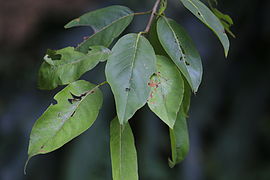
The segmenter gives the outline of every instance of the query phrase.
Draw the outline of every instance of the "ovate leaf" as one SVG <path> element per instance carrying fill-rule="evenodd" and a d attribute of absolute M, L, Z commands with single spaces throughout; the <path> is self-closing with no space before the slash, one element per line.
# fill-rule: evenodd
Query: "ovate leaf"
<path fill-rule="evenodd" d="M 43 62 L 39 71 L 38 80 L 38 85 L 40 89 L 53 89 L 60 85 L 65 85 L 75 81 L 81 77 L 81 75 L 95 67 L 99 62 L 107 59 L 110 53 L 110 50 L 104 47 L 98 46 L 93 46 L 91 51 L 86 54 L 76 51 L 71 47 L 64 48 L 60 50 L 49 50 L 45 56 Z"/>
<path fill-rule="evenodd" d="M 200 56 L 192 40 L 185 30 L 178 24 L 174 20 L 168 19 L 165 17 L 160 17 L 157 24 L 157 31 L 159 39 L 163 47 L 167 53 L 180 70 L 190 85 L 193 91 L 196 92 L 201 82 L 202 76 L 202 65 Z"/>
<path fill-rule="evenodd" d="M 133 18 L 134 14 L 129 8 L 122 6 L 114 5 L 116 6 L 111 6 L 90 12 L 83 15 L 78 18 L 73 20 L 66 25 L 65 24 L 65 28 L 69 28 L 79 26 L 89 26 L 94 30 L 94 34 L 89 37 L 85 41 L 78 45 L 77 50 L 83 52 L 87 52 L 90 46 L 97 45 L 101 45 L 107 47 L 112 43 L 114 39 L 118 37 L 131 22 Z"/>
<path fill-rule="evenodd" d="M 112 166 L 113 180 L 138 180 L 137 154 L 135 146 L 134 139 L 131 128 L 130 127 L 128 122 L 124 125 L 119 124 L 119 121 L 117 117 L 111 122 L 110 129 L 110 140 L 111 160 Z"/>
<path fill-rule="evenodd" d="M 157 73 L 151 77 L 149 84 L 151 88 L 151 92 L 148 101 L 148 105 L 153 112 L 164 122 L 171 128 L 173 128 L 179 110 L 181 105 L 184 93 L 184 82 L 178 69 L 174 63 L 169 59 L 163 56 L 157 56 Z"/>
<path fill-rule="evenodd" d="M 89 128 L 93 124 L 97 117 L 103 101 L 102 93 L 95 85 L 85 81 L 81 80 L 70 84 L 56 95 L 54 98 L 57 102 L 55 105 L 50 105 L 41 117 L 36 121 L 34 125 L 30 136 L 30 140 L 28 152 L 29 158 L 35 155 L 48 153 L 55 150 L 59 148 Z"/>
<path fill-rule="evenodd" d="M 227 56 L 229 49 L 229 44 L 230 46 L 229 40 L 226 34 L 223 26 L 219 20 L 211 10 L 199 0 L 180 0 L 186 8 L 190 11 L 207 26 L 215 33 L 221 42 L 224 48 L 225 56 Z"/>
<path fill-rule="evenodd" d="M 187 120 L 190 101 L 191 92 L 190 89 L 185 81 L 185 88 L 184 97 L 179 111 L 177 117 L 174 127 L 169 129 L 170 133 L 171 146 L 172 154 L 172 159 L 169 159 L 169 165 L 172 169 L 176 164 L 181 162 L 186 156 L 188 154 L 189 148 L 189 139 L 187 123 L 186 118 Z"/>
<path fill-rule="evenodd" d="M 121 125 L 125 123 L 133 116 L 135 112 L 145 104 L 150 93 L 150 87 L 147 85 L 151 76 L 156 71 L 156 57 L 153 49 L 151 45 L 146 38 L 139 34 L 128 34 L 121 38 L 115 45 L 112 50 L 112 53 L 107 62 L 105 71 L 107 80 L 111 87 L 116 103 L 116 108 L 118 117 Z"/>

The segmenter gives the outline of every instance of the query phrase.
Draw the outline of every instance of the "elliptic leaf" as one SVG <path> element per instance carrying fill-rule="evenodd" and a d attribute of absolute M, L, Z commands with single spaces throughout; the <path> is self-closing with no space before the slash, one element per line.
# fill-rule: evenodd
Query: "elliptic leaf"
<path fill-rule="evenodd" d="M 78 18 L 73 20 L 66 25 L 65 24 L 65 28 L 69 28 L 79 26 L 89 26 L 94 30 L 94 34 L 89 37 L 85 41 L 78 45 L 77 50 L 86 53 L 90 46 L 97 45 L 103 45 L 101 46 L 109 47 L 113 40 L 118 37 L 131 22 L 133 18 L 134 14 L 129 8 L 123 6 L 115 5 L 116 6 L 111 6 L 90 12 L 83 15 Z"/>
<path fill-rule="evenodd" d="M 148 105 L 153 112 L 164 122 L 171 128 L 173 128 L 179 110 L 181 105 L 184 93 L 184 82 L 178 69 L 174 63 L 169 59 L 163 56 L 157 56 L 157 73 L 151 77 L 149 84 L 151 88 L 151 92 L 150 96 L 148 100 Z"/>
<path fill-rule="evenodd" d="M 228 54 L 229 48 L 229 44 L 230 46 L 229 40 L 226 34 L 223 26 L 217 17 L 213 14 L 211 10 L 199 0 L 180 0 L 186 8 L 190 11 L 207 26 L 215 33 L 221 42 L 224 48 L 225 54 L 226 57 Z"/>
<path fill-rule="evenodd" d="M 38 85 L 40 89 L 53 89 L 60 85 L 65 85 L 73 82 L 78 79 L 86 72 L 94 68 L 99 62 L 107 59 L 110 53 L 110 50 L 104 47 L 98 46 L 93 46 L 90 51 L 86 54 L 76 51 L 75 51 L 73 47 L 69 47 L 54 51 L 55 50 L 49 50 L 45 56 L 44 61 L 41 66 L 39 72 L 38 81 Z"/>
<path fill-rule="evenodd" d="M 112 166 L 113 180 L 138 180 L 137 154 L 135 146 L 134 139 L 131 128 L 130 129 L 129 123 L 127 123 L 123 125 L 119 124 L 119 119 L 118 121 L 117 117 L 111 122 L 110 129 L 110 140 L 111 160 Z"/>
<path fill-rule="evenodd" d="M 113 92 L 116 103 L 117 114 L 120 122 L 120 124 L 126 123 L 134 114 L 140 108 L 146 103 L 150 93 L 150 88 L 148 85 L 149 80 L 151 76 L 156 70 L 156 57 L 153 49 L 151 45 L 146 38 L 139 34 L 128 34 L 121 38 L 115 45 L 112 50 L 112 53 L 108 59 L 105 71 L 107 80 L 110 85 Z"/>
<path fill-rule="evenodd" d="M 30 140 L 28 152 L 29 158 L 35 155 L 48 153 L 55 150 L 59 148 L 74 138 L 82 133 L 86 130 L 93 124 L 97 117 L 103 101 L 102 93 L 97 87 L 97 86 L 86 81 L 80 80 L 70 84 L 57 94 L 54 98 L 58 103 L 54 105 L 50 105 L 41 117 L 36 121 L 34 125 L 30 136 Z"/>
<path fill-rule="evenodd" d="M 200 56 L 192 40 L 184 29 L 178 24 L 174 20 L 168 19 L 165 17 L 160 17 L 157 24 L 157 31 L 159 39 L 163 47 L 167 53 L 180 70 L 190 85 L 193 91 L 196 92 L 201 82 L 202 76 L 202 65 Z"/>

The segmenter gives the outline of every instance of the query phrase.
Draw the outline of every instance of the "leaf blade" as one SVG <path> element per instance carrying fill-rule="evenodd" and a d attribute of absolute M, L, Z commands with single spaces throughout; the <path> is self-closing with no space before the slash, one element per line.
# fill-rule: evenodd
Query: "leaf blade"
<path fill-rule="evenodd" d="M 56 94 L 55 99 L 58 103 L 54 105 L 51 105 L 35 123 L 32 129 L 30 137 L 30 141 L 28 151 L 29 158 L 39 154 L 43 154 L 48 153 L 55 150 L 59 148 L 89 128 L 93 124 L 97 117 L 102 104 L 103 99 L 101 91 L 95 85 L 85 81 L 81 80 L 70 84 L 60 92 Z"/>
<path fill-rule="evenodd" d="M 177 119 L 176 120 L 175 125 L 173 128 L 169 128 L 169 131 L 171 144 L 172 158 L 168 160 L 169 166 L 172 168 L 177 164 L 184 160 L 184 159 L 187 155 L 189 151 L 189 137 L 188 133 L 187 120 L 190 102 L 191 94 L 190 87 L 189 89 L 188 84 L 186 81 L 184 82 L 185 86 L 184 97 L 179 111 L 177 115 Z"/>
<path fill-rule="evenodd" d="M 225 32 L 224 28 L 218 18 L 213 14 L 209 8 L 200 1 L 198 0 L 180 0 L 185 7 L 199 19 L 216 34 L 222 44 L 224 49 L 225 55 L 227 57 L 230 45 L 229 40 Z"/>
<path fill-rule="evenodd" d="M 107 47 L 109 47 L 113 40 L 118 37 L 131 22 L 133 20 L 134 14 L 129 8 L 122 6 L 116 5 L 107 7 L 87 13 L 83 15 L 78 18 L 71 21 L 65 25 L 65 28 L 68 28 L 80 26 L 88 26 L 93 28 L 94 34 L 92 35 L 80 44 L 78 46 L 76 49 L 81 52 L 86 52 L 90 46 L 97 45 L 101 45 Z"/>
<path fill-rule="evenodd" d="M 151 88 L 151 92 L 150 96 L 148 100 L 148 105 L 151 110 L 164 122 L 172 129 L 176 120 L 177 114 L 180 108 L 182 101 L 184 93 L 184 82 L 180 73 L 178 69 L 173 62 L 169 59 L 163 56 L 157 56 L 157 73 L 151 77 L 149 85 Z"/>
<path fill-rule="evenodd" d="M 86 72 L 92 69 L 100 62 L 106 60 L 109 56 L 110 50 L 104 47 L 98 46 L 94 46 L 91 51 L 86 54 L 76 51 L 75 51 L 73 47 L 69 47 L 54 51 L 50 50 L 50 52 L 45 55 L 44 60 L 40 68 L 38 75 L 38 86 L 40 89 L 44 89 L 48 90 L 53 89 L 60 85 L 64 85 L 68 84 L 77 80 Z"/>
<path fill-rule="evenodd" d="M 136 149 L 133 136 L 132 131 L 128 123 L 124 125 L 119 124 L 119 121 L 117 117 L 112 120 L 110 127 L 110 141 L 111 159 L 112 167 L 113 179 L 116 180 L 122 180 L 126 179 L 133 180 L 138 180 L 138 173 L 137 156 Z"/>
<path fill-rule="evenodd" d="M 117 114 L 121 125 L 125 123 L 135 114 L 135 112 L 145 104 L 150 93 L 150 89 L 147 84 L 151 75 L 155 72 L 156 68 L 155 64 L 156 62 L 156 57 L 153 48 L 146 38 L 145 38 L 140 34 L 129 34 L 122 37 L 115 45 L 112 50 L 112 54 L 109 58 L 106 65 L 105 72 L 107 80 L 110 85 L 115 98 Z"/>
<path fill-rule="evenodd" d="M 200 56 L 192 40 L 183 28 L 173 20 L 169 19 L 165 17 L 160 17 L 157 24 L 157 29 L 158 37 L 163 47 L 167 53 L 180 70 L 188 82 L 194 92 L 197 92 L 199 86 L 201 82 L 202 76 L 202 65 Z"/>

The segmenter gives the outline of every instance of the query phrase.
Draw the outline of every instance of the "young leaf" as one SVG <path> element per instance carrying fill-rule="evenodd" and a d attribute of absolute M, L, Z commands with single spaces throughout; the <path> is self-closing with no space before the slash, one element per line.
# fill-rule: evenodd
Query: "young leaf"
<path fill-rule="evenodd" d="M 184 29 L 178 24 L 175 21 L 162 16 L 159 19 L 157 23 L 157 31 L 159 39 L 163 47 L 167 53 L 180 70 L 190 85 L 193 91 L 196 92 L 201 82 L 202 76 L 202 65 L 200 56 L 194 45 L 192 40 Z"/>
<path fill-rule="evenodd" d="M 118 37 L 131 22 L 133 18 L 134 14 L 129 8 L 123 6 L 115 5 L 116 6 L 111 6 L 90 12 L 83 15 L 78 18 L 73 20 L 66 25 L 65 24 L 65 28 L 69 28 L 79 26 L 89 26 L 94 30 L 94 34 L 89 37 L 85 41 L 78 45 L 77 50 L 86 53 L 90 46 L 97 45 L 101 45 L 107 47 L 112 43 L 114 39 Z"/>
<path fill-rule="evenodd" d="M 184 91 L 184 82 L 178 69 L 173 62 L 169 59 L 163 56 L 157 56 L 157 73 L 151 77 L 149 84 L 151 88 L 151 92 L 150 96 L 148 100 L 148 105 L 153 112 L 163 121 L 171 128 L 173 128 L 183 97 Z"/>
<path fill-rule="evenodd" d="M 172 169 L 175 165 L 183 160 L 186 156 L 189 150 L 189 140 L 188 129 L 186 119 L 188 116 L 188 112 L 190 103 L 191 91 L 186 81 L 184 81 L 185 89 L 184 93 L 184 97 L 179 111 L 177 117 L 173 130 L 172 128 L 169 129 L 171 142 L 172 158 L 173 159 L 169 159 L 169 165 Z"/>
<path fill-rule="evenodd" d="M 159 9 L 158 14 L 158 15 L 162 15 L 166 9 L 167 7 L 167 0 L 161 0 Z"/>
<path fill-rule="evenodd" d="M 50 105 L 41 117 L 36 121 L 34 125 L 30 136 L 30 140 L 28 152 L 29 158 L 35 155 L 48 153 L 55 150 L 59 148 L 74 138 L 82 133 L 86 130 L 93 124 L 97 117 L 103 101 L 102 93 L 97 87 L 97 86 L 86 81 L 80 80 L 70 84 L 57 94 L 54 98 L 58 103 L 54 105 Z"/>
<path fill-rule="evenodd" d="M 217 9 L 215 8 L 211 8 L 211 9 L 213 12 L 219 19 L 226 31 L 227 32 L 234 38 L 235 38 L 235 35 L 233 33 L 230 29 L 230 28 L 233 24 L 233 20 L 232 19 L 229 15 L 225 14 L 224 14 Z"/>
<path fill-rule="evenodd" d="M 107 80 L 110 85 L 114 95 L 116 103 L 117 114 L 120 122 L 120 124 L 124 124 L 133 116 L 135 112 L 139 109 L 146 103 L 150 93 L 150 88 L 147 84 L 151 76 L 156 70 L 156 57 L 153 48 L 146 38 L 140 34 L 130 34 L 126 35 L 119 40 L 112 49 L 112 53 L 107 62 L 105 71 Z"/>
<path fill-rule="evenodd" d="M 81 77 L 81 75 L 95 67 L 99 62 L 107 59 L 110 53 L 110 50 L 104 47 L 98 46 L 93 46 L 90 51 L 86 54 L 76 51 L 75 51 L 73 47 L 69 47 L 54 51 L 52 50 L 48 51 L 40 68 L 38 78 L 38 85 L 40 89 L 53 89 L 60 85 L 65 85 L 75 81 Z"/>
<path fill-rule="evenodd" d="M 225 32 L 224 28 L 218 18 L 214 15 L 210 9 L 199 0 L 180 0 L 185 7 L 190 11 L 207 26 L 215 33 L 221 42 L 224 48 L 225 56 L 227 57 L 229 49 L 229 40 Z"/>
<path fill-rule="evenodd" d="M 134 141 L 134 139 L 131 128 L 130 129 L 129 123 L 127 123 L 123 125 L 119 124 L 119 121 L 117 117 L 112 120 L 110 127 L 110 142 L 111 160 L 112 166 L 113 180 L 138 180 L 138 175 L 137 156 L 136 149 Z"/>

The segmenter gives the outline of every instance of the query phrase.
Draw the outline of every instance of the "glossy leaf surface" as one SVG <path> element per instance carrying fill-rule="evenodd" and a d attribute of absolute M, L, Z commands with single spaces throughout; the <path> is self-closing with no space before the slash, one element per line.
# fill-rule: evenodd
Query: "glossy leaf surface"
<path fill-rule="evenodd" d="M 49 106 L 42 116 L 36 121 L 34 125 L 30 136 L 30 140 L 28 152 L 29 158 L 35 155 L 48 153 L 55 150 L 59 148 L 89 128 L 93 124 L 97 117 L 103 101 L 102 93 L 95 85 L 90 83 L 86 81 L 81 80 L 72 83 L 55 95 L 54 99 L 57 101 L 57 104 Z"/>
<path fill-rule="evenodd" d="M 131 128 L 130 127 L 128 122 L 124 125 L 119 124 L 119 122 L 118 118 L 116 118 L 111 122 L 110 129 L 110 142 L 111 158 L 112 166 L 113 180 L 138 180 L 137 154 L 135 146 L 134 139 Z"/>
<path fill-rule="evenodd" d="M 193 91 L 196 92 L 201 82 L 202 76 L 202 65 L 200 56 L 192 40 L 185 30 L 178 24 L 174 20 L 168 19 L 165 17 L 160 17 L 157 24 L 157 31 L 159 39 L 163 47 L 167 53 L 180 70 L 190 85 Z"/>
<path fill-rule="evenodd" d="M 105 71 L 107 80 L 110 85 L 113 92 L 116 103 L 116 108 L 118 117 L 121 125 L 125 123 L 133 116 L 135 112 L 139 109 L 145 104 L 150 93 L 150 88 L 148 85 L 149 80 L 152 74 L 156 72 L 156 57 L 153 49 L 151 45 L 146 38 L 139 34 L 128 34 L 121 38 L 115 45 L 112 50 L 112 54 L 108 59 Z"/>
<path fill-rule="evenodd" d="M 90 12 L 83 15 L 78 18 L 73 20 L 66 25 L 65 24 L 65 28 L 69 28 L 79 26 L 89 26 L 94 30 L 94 34 L 89 37 L 85 41 L 78 45 L 77 50 L 86 53 L 90 46 L 99 45 L 106 46 L 104 47 L 109 47 L 113 40 L 118 37 L 131 22 L 133 18 L 134 14 L 129 8 L 123 6 L 115 5 L 116 6 L 111 6 Z"/>
<path fill-rule="evenodd" d="M 223 26 L 219 20 L 213 13 L 210 9 L 199 0 L 180 0 L 186 8 L 190 11 L 207 26 L 215 33 L 221 42 L 223 46 L 225 54 L 225 56 L 227 56 L 229 49 L 229 44 L 230 46 L 229 40 L 226 34 Z"/>
<path fill-rule="evenodd" d="M 75 51 L 73 47 L 69 47 L 54 51 L 54 50 L 48 51 L 46 56 L 44 57 L 44 61 L 41 66 L 39 72 L 38 81 L 38 85 L 40 89 L 53 89 L 60 85 L 64 85 L 68 84 L 77 80 L 86 72 L 90 70 L 96 66 L 99 62 L 108 59 L 109 53 L 110 55 L 110 50 L 104 47 L 99 46 L 95 46 L 86 54 L 76 51 Z"/>
<path fill-rule="evenodd" d="M 170 135 L 171 145 L 172 155 L 172 159 L 169 159 L 169 165 L 172 169 L 176 164 L 181 162 L 186 156 L 188 154 L 189 148 L 189 139 L 187 123 L 188 112 L 189 108 L 190 102 L 191 91 L 187 83 L 185 81 L 185 88 L 184 97 L 179 111 L 177 117 L 173 130 L 172 128 L 169 129 Z"/>
<path fill-rule="evenodd" d="M 176 65 L 169 59 L 163 56 L 157 56 L 157 73 L 151 77 L 149 85 L 151 87 L 151 91 L 150 96 L 148 100 L 148 105 L 153 112 L 164 122 L 172 129 L 176 120 L 177 114 L 179 111 L 182 101 L 184 93 L 184 82 L 178 69 Z"/>

